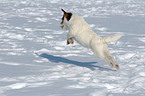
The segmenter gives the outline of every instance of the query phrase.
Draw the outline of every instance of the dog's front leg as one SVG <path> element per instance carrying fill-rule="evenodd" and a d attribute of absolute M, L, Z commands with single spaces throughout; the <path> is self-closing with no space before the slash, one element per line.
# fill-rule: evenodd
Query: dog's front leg
<path fill-rule="evenodd" d="M 68 33 L 67 36 L 67 45 L 75 43 L 74 42 L 73 37 Z"/>

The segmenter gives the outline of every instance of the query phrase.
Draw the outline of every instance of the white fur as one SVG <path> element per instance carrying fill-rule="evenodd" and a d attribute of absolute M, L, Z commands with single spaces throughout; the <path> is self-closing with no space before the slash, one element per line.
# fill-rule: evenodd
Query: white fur
<path fill-rule="evenodd" d="M 95 55 L 104 60 L 110 64 L 112 64 L 112 62 L 116 65 L 118 66 L 116 62 L 112 56 L 110 55 L 106 42 L 111 42 L 116 40 L 120 38 L 122 36 L 120 35 L 119 34 L 111 37 L 108 37 L 102 38 L 96 34 L 96 33 L 91 30 L 90 26 L 86 23 L 84 19 L 79 16 L 75 14 L 74 13 L 69 21 L 65 20 L 64 19 L 63 27 L 64 25 L 66 30 L 67 28 L 69 31 L 69 33 L 67 35 L 67 39 L 73 38 L 74 39 L 80 44 L 85 47 L 92 49 L 92 51 L 93 51 Z"/>

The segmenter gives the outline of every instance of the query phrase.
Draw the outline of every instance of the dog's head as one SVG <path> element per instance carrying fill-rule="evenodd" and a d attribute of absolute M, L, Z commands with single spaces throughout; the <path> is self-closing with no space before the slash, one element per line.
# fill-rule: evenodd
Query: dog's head
<path fill-rule="evenodd" d="M 68 13 L 66 12 L 62 9 L 61 9 L 63 13 L 62 22 L 61 20 L 60 27 L 65 30 L 65 28 L 66 30 L 69 24 L 69 22 L 72 16 L 72 13 Z"/>

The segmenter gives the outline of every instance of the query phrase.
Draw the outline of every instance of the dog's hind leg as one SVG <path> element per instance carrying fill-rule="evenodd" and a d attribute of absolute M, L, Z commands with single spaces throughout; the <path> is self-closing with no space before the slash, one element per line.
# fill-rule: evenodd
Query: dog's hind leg
<path fill-rule="evenodd" d="M 109 56 L 109 57 L 113 62 L 115 64 L 115 68 L 118 69 L 119 69 L 119 66 L 115 60 L 112 56 Z"/>
<path fill-rule="evenodd" d="M 119 66 L 115 60 L 110 54 L 106 54 L 106 57 L 110 62 L 111 60 L 110 64 L 113 68 L 113 65 L 114 64 L 116 69 L 119 69 Z M 113 62 L 113 64 L 111 63 Z"/>
<path fill-rule="evenodd" d="M 105 57 L 104 59 L 113 69 L 114 65 L 113 64 L 108 57 Z"/>
<path fill-rule="evenodd" d="M 103 45 L 105 46 L 105 50 L 104 53 L 105 57 L 105 61 L 109 63 L 112 67 L 115 65 L 115 68 L 118 69 L 119 69 L 119 66 L 113 57 L 111 56 L 107 46 L 107 44 Z M 112 64 L 112 62 L 113 62 L 113 63 Z M 113 66 L 113 64 L 114 64 L 114 65 Z"/>

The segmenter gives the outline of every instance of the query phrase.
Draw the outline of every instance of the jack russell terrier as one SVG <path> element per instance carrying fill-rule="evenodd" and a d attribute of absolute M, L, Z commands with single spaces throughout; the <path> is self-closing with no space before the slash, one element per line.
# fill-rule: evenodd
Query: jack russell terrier
<path fill-rule="evenodd" d="M 61 9 L 63 13 L 62 22 L 61 21 L 60 27 L 64 30 L 69 30 L 68 34 L 67 35 L 67 44 L 73 44 L 74 40 L 76 41 L 83 46 L 91 49 L 95 55 L 104 60 L 112 66 L 110 67 L 114 67 L 114 64 L 116 69 L 119 69 L 119 66 L 113 57 L 111 56 L 106 43 L 115 41 L 119 39 L 122 35 L 118 34 L 114 36 L 110 37 L 106 37 L 102 38 L 96 34 L 96 33 L 92 31 L 89 25 L 84 19 L 76 14 L 68 13 L 62 9 Z"/>

